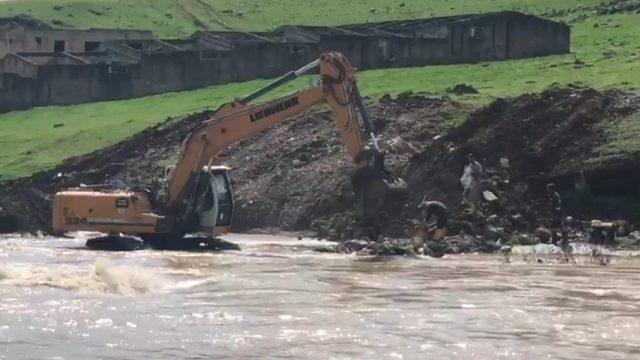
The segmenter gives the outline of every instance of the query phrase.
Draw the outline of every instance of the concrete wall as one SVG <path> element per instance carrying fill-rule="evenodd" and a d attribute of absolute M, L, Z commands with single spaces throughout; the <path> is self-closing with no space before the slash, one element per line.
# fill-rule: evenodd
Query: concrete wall
<path fill-rule="evenodd" d="M 36 79 L 38 76 L 38 66 L 35 64 L 18 55 L 14 54 L 9 54 L 0 61 L 0 74 L 5 73 L 10 73 L 18 75 L 24 78 Z"/>
<path fill-rule="evenodd" d="M 531 57 L 545 55 L 568 53 L 570 50 L 570 27 L 567 25 L 553 22 L 539 18 L 523 16 L 520 14 L 515 14 L 507 20 L 508 32 L 508 58 L 516 58 Z"/>

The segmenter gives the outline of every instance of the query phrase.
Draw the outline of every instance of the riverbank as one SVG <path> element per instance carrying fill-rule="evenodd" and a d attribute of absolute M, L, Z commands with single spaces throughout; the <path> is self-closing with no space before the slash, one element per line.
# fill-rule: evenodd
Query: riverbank
<path fill-rule="evenodd" d="M 578 219 L 625 219 L 639 224 L 636 187 L 640 176 L 635 170 L 639 164 L 639 149 L 632 146 L 640 107 L 640 96 L 620 91 L 601 92 L 583 88 L 554 88 L 541 93 L 500 100 L 480 109 L 445 98 L 429 98 L 407 95 L 396 98 L 385 97 L 368 108 L 387 155 L 385 164 L 407 181 L 410 193 L 408 206 L 401 212 L 380 220 L 383 236 L 391 239 L 412 238 L 419 218 L 417 206 L 423 198 L 443 201 L 451 210 L 449 234 L 456 235 L 462 230 L 467 234 L 486 238 L 494 242 L 512 243 L 548 223 L 549 215 L 544 193 L 546 183 L 554 181 L 565 199 L 566 213 Z M 238 143 L 223 153 L 222 162 L 231 167 L 237 199 L 234 231 L 271 228 L 287 231 L 312 231 L 316 237 L 338 241 L 359 239 L 357 222 L 351 210 L 352 198 L 349 177 L 353 167 L 339 140 L 330 112 L 320 108 Z M 146 183 L 159 189 L 164 166 L 174 163 L 184 136 L 212 113 L 203 113 L 170 120 L 137 134 L 122 142 L 90 154 L 69 159 L 54 169 L 28 178 L 5 182 L 0 193 L 0 207 L 15 220 L 18 231 L 50 231 L 50 200 L 54 192 L 66 187 L 120 180 L 126 183 Z M 462 191 L 459 182 L 467 153 L 474 153 L 485 168 L 485 189 L 495 195 L 495 199 L 485 202 L 478 212 L 470 214 L 460 204 Z"/>

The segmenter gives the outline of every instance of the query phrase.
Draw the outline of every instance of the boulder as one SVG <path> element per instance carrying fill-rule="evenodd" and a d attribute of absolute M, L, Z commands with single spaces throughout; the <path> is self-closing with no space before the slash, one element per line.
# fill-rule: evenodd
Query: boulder
<path fill-rule="evenodd" d="M 490 216 L 486 219 L 486 222 L 491 225 L 497 225 L 499 219 L 498 215 L 494 214 Z"/>
<path fill-rule="evenodd" d="M 534 230 L 534 237 L 541 243 L 550 243 L 552 238 L 552 233 L 549 229 L 542 227 L 540 227 Z"/>
<path fill-rule="evenodd" d="M 485 229 L 483 233 L 484 237 L 488 239 L 489 240 L 496 241 L 505 237 L 505 231 L 503 227 L 492 226 L 490 225 L 485 227 Z"/>
<path fill-rule="evenodd" d="M 365 240 L 361 239 L 352 239 L 354 240 L 349 240 L 344 242 L 340 244 L 339 248 L 340 252 L 347 253 L 351 253 L 360 251 L 365 248 L 369 245 L 369 242 Z"/>

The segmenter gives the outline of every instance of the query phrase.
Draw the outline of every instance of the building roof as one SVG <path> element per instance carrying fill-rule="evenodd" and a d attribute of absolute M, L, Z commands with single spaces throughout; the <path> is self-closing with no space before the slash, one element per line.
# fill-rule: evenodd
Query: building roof
<path fill-rule="evenodd" d="M 365 35 L 345 28 L 328 26 L 317 26 L 295 25 L 286 25 L 276 28 L 273 32 L 273 34 L 278 35 L 287 39 L 293 36 L 297 41 L 318 42 L 324 36 L 363 36 Z"/>
<path fill-rule="evenodd" d="M 11 17 L 0 17 L 0 26 L 9 24 L 13 23 L 17 24 L 34 29 L 52 29 L 50 25 L 42 21 L 28 15 L 18 15 Z"/>
<path fill-rule="evenodd" d="M 14 53 L 10 55 L 16 56 L 24 61 L 38 66 L 53 65 L 86 64 L 86 61 L 74 55 L 66 53 Z"/>
<path fill-rule="evenodd" d="M 130 65 L 134 65 L 139 63 L 139 60 L 134 59 L 130 57 L 123 55 L 113 51 L 105 51 L 101 52 L 79 53 L 73 53 L 72 55 L 82 59 L 88 63 L 95 64 L 107 63 L 105 64 L 116 63 Z"/>
<path fill-rule="evenodd" d="M 240 42 L 263 43 L 268 43 L 275 42 L 269 38 L 267 33 L 257 32 L 242 32 L 220 31 L 198 31 L 191 36 L 194 38 L 202 38 L 216 40 L 225 42 L 230 43 Z"/>
<path fill-rule="evenodd" d="M 412 29 L 431 24 L 446 23 L 452 23 L 466 21 L 475 21 L 488 18 L 507 15 L 526 16 L 536 17 L 538 16 L 525 14 L 517 11 L 502 11 L 498 12 L 494 12 L 474 14 L 466 14 L 447 16 L 417 19 L 407 20 L 395 20 L 379 22 L 361 23 L 352 24 L 341 26 L 342 28 L 351 29 L 355 31 L 361 30 L 365 28 L 372 29 L 378 29 L 391 32 L 397 31 L 402 32 L 411 31 Z"/>

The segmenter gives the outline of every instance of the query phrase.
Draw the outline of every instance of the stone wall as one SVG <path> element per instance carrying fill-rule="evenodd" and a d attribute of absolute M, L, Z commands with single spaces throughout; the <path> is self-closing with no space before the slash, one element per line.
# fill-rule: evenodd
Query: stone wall
<path fill-rule="evenodd" d="M 189 39 L 166 41 L 139 38 L 149 35 L 145 32 L 54 30 L 55 34 L 66 34 L 70 48 L 82 50 L 59 53 L 11 53 L 0 61 L 0 112 L 54 104 L 63 105 L 97 101 L 122 99 L 260 78 L 273 78 L 312 61 L 323 51 L 333 50 L 342 51 L 359 70 L 480 62 L 566 53 L 570 51 L 570 30 L 567 25 L 516 12 L 499 13 L 404 21 L 348 25 L 340 27 L 285 26 L 268 33 L 199 32 Z M 100 48 L 85 52 L 84 43 L 94 40 L 101 42 Z M 33 33 L 25 31 L 25 38 L 33 39 Z M 113 41 L 118 36 L 126 38 Z M 35 31 L 47 31 L 36 27 Z"/>
<path fill-rule="evenodd" d="M 156 37 L 152 32 L 140 30 L 96 29 L 83 30 L 53 29 L 48 25 L 28 17 L 17 17 L 0 19 L 0 59 L 9 53 L 34 52 L 84 52 L 88 49 L 97 49 L 102 43 L 112 40 L 142 40 L 155 39 Z"/>

